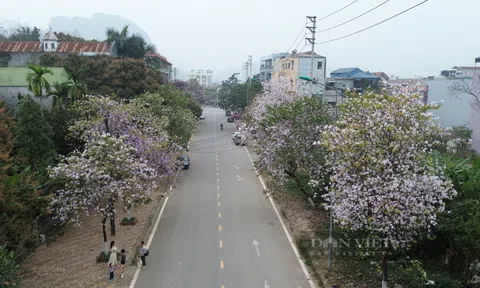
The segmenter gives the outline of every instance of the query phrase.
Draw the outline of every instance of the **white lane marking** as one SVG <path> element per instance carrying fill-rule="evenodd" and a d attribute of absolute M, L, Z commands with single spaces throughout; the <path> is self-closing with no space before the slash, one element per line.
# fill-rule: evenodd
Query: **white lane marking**
<path fill-rule="evenodd" d="M 237 174 L 237 180 L 240 181 L 244 180 L 244 178 L 240 178 L 239 174 L 238 176 Z"/>
<path fill-rule="evenodd" d="M 217 190 L 220 189 L 220 186 L 217 186 Z"/>
<path fill-rule="evenodd" d="M 217 182 L 219 182 L 219 179 L 217 179 Z"/>
<path fill-rule="evenodd" d="M 219 173 L 217 171 L 217 176 L 219 176 Z"/>
<path fill-rule="evenodd" d="M 265 288 L 270 288 L 272 287 L 268 284 L 267 280 L 265 280 L 264 287 Z"/>
<path fill-rule="evenodd" d="M 269 197 L 268 197 L 273 208 L 276 214 L 276 215 L 280 222 L 284 231 L 297 259 L 309 283 L 311 288 L 316 288 L 316 287 L 313 281 L 310 276 L 305 264 L 300 255 L 297 248 L 294 243 L 292 238 L 286 227 L 282 218 L 276 206 L 273 201 L 273 197 L 271 196 Z M 264 189 L 266 189 L 266 185 L 265 185 L 261 175 L 259 175 L 258 171 L 254 166 L 254 168 L 258 175 Z M 246 152 L 253 166 L 253 161 L 247 147 L 244 146 Z M 267 281 L 265 281 L 265 284 L 268 285 Z M 268 287 L 270 286 L 265 286 Z"/>
<path fill-rule="evenodd" d="M 234 166 L 236 170 L 240 169 L 241 168 L 236 166 L 238 165 L 234 165 Z"/>
<path fill-rule="evenodd" d="M 217 171 L 219 170 L 218 167 L 216 167 Z"/>
<path fill-rule="evenodd" d="M 168 197 L 166 197 L 158 216 L 155 224 L 148 241 L 146 247 L 149 248 L 155 234 L 158 227 L 158 225 L 164 210 L 168 200 Z M 141 260 L 139 259 L 138 261 L 137 268 L 129 288 L 134 288 L 136 282 L 140 272 L 141 268 Z"/>
<path fill-rule="evenodd" d="M 260 256 L 259 247 L 258 249 L 259 243 L 254 237 L 252 245 L 254 245 L 256 249 L 257 255 Z"/>

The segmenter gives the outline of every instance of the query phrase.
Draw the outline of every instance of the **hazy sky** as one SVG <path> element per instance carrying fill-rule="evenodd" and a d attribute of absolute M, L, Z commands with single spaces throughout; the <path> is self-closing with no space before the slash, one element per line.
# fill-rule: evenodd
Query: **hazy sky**
<path fill-rule="evenodd" d="M 301 1 L 281 0 L 208 0 L 204 1 L 194 0 L 161 1 L 138 0 L 134 1 L 92 0 L 75 1 L 55 0 L 35 1 L 31 0 L 17 1 L 3 0 L 0 17 L 46 28 L 52 16 L 74 16 L 89 17 L 95 13 L 116 14 L 134 21 L 148 33 L 161 54 L 165 55 L 185 75 L 191 69 L 213 69 L 218 81 L 234 72 L 242 72 L 241 64 L 252 54 L 254 61 L 254 72 L 258 71 L 260 57 L 273 53 L 284 52 L 292 43 L 305 24 L 305 15 L 315 15 L 320 18 L 340 8 L 354 0 L 305 0 Z M 316 52 L 327 57 L 327 72 L 343 67 L 356 67 L 371 71 L 382 71 L 404 77 L 436 75 L 442 70 L 459 65 L 472 65 L 474 58 L 480 56 L 480 40 L 477 29 L 480 0 L 430 0 L 416 9 L 369 30 L 343 40 L 316 46 Z M 421 1 L 417 0 L 391 0 L 380 8 L 342 27 L 317 35 L 318 42 L 342 36 L 361 29 L 391 16 Z M 386 0 L 358 0 L 355 4 L 335 15 L 317 23 L 319 30 L 331 27 L 358 15 Z M 299 52 L 304 46 L 304 40 L 298 46 Z M 310 46 L 306 46 L 302 51 L 310 51 Z"/>

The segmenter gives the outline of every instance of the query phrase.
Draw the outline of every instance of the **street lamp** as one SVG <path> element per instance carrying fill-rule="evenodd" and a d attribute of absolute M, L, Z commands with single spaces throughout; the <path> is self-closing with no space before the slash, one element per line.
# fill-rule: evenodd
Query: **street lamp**
<path fill-rule="evenodd" d="M 332 210 L 330 207 L 329 212 L 329 230 L 328 251 L 328 270 L 331 271 L 332 269 L 332 260 L 333 238 L 333 217 Z M 339 89 L 338 89 L 334 87 L 330 87 L 328 88 L 332 88 L 336 91 L 335 96 L 335 108 L 334 121 L 338 121 L 338 95 Z M 313 84 L 317 85 L 322 86 L 327 89 L 327 85 L 318 82 L 313 80 L 309 77 L 305 76 L 299 76 L 299 79 L 304 80 Z M 336 161 L 336 153 L 334 153 L 334 160 L 333 162 L 335 165 Z M 343 93 L 342 91 L 341 93 L 340 93 L 342 97 L 346 97 Z"/>
<path fill-rule="evenodd" d="M 218 108 L 218 97 L 219 91 L 222 87 L 221 86 L 216 89 L 216 95 L 217 93 L 216 97 L 217 95 L 216 100 L 216 105 Z"/>

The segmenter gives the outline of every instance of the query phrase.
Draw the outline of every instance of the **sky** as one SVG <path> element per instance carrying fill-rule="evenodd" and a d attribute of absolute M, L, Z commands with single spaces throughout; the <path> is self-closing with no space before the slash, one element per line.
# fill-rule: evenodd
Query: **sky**
<path fill-rule="evenodd" d="M 21 5 L 14 1 L 3 1 L 0 18 L 46 28 L 53 16 L 89 17 L 96 13 L 115 14 L 132 20 L 146 31 L 161 54 L 166 56 L 171 63 L 180 70 L 180 74 L 186 77 L 191 69 L 213 69 L 215 81 L 221 81 L 236 72 L 242 73 L 242 63 L 248 60 L 248 54 L 253 56 L 253 73 L 258 73 L 261 57 L 274 53 L 289 52 L 295 48 L 299 51 L 311 51 L 310 45 L 304 46 L 304 40 L 300 39 L 287 51 L 305 25 L 307 15 L 321 18 L 354 1 L 352 0 L 304 0 L 297 2 L 289 0 L 183 0 L 179 1 L 151 0 L 122 1 L 104 0 L 85 0 L 81 1 L 49 0 L 40 1 L 24 0 Z M 479 0 L 432 0 L 400 16 L 371 29 L 345 39 L 315 46 L 315 52 L 327 57 L 327 73 L 341 67 L 358 67 L 365 71 L 382 71 L 390 75 L 405 77 L 438 75 L 441 70 L 459 66 L 473 65 L 474 58 L 480 56 L 480 37 L 474 37 L 475 28 L 478 24 Z M 316 35 L 316 42 L 327 41 L 362 29 L 385 19 L 422 1 L 418 0 L 390 0 L 384 5 L 370 13 L 341 27 Z M 348 20 L 372 8 L 386 0 L 357 0 L 354 4 L 332 16 L 317 22 L 317 31 L 331 27 Z"/>

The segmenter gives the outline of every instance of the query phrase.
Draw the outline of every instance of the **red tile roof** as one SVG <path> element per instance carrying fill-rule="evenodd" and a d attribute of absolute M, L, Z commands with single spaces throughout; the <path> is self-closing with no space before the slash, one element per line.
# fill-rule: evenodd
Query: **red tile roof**
<path fill-rule="evenodd" d="M 150 52 L 151 51 L 147 51 L 145 55 L 145 57 L 148 57 L 157 58 L 161 60 L 166 63 L 171 65 L 170 61 L 169 63 L 167 59 L 167 58 L 159 54 Z"/>
<path fill-rule="evenodd" d="M 61 53 L 74 53 L 89 52 L 106 53 L 110 53 L 112 45 L 112 43 L 102 42 L 60 42 L 59 46 L 56 52 Z"/>
<path fill-rule="evenodd" d="M 7 53 L 18 53 L 37 52 L 41 52 L 41 42 L 33 41 L 9 41 L 1 42 L 0 40 L 0 52 Z"/>
<path fill-rule="evenodd" d="M 78 53 L 85 52 L 110 53 L 112 45 L 112 43 L 98 42 L 60 42 L 59 46 L 55 52 L 62 53 Z M 15 53 L 38 52 L 42 52 L 41 46 L 41 42 L 25 41 L 7 41 L 3 42 L 0 42 L 0 52 L 7 53 Z"/>

